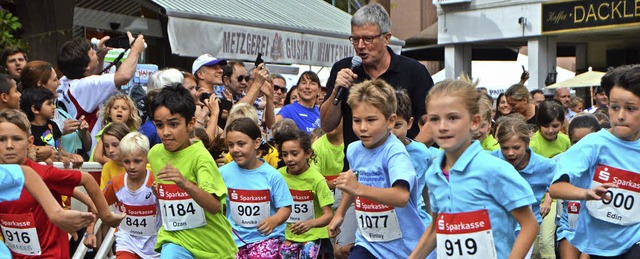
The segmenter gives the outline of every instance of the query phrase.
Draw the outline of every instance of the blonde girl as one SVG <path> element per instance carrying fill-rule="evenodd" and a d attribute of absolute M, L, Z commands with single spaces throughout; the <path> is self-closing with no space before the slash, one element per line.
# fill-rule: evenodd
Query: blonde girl
<path fill-rule="evenodd" d="M 110 160 L 103 152 L 103 143 L 101 139 L 103 130 L 112 122 L 118 122 L 123 123 L 128 127 L 130 131 L 137 131 L 141 124 L 141 119 L 138 113 L 138 111 L 134 102 L 128 95 L 122 94 L 117 94 L 108 99 L 101 110 L 100 115 L 102 122 L 103 128 L 96 136 L 97 145 L 94 149 L 90 160 L 104 164 Z"/>

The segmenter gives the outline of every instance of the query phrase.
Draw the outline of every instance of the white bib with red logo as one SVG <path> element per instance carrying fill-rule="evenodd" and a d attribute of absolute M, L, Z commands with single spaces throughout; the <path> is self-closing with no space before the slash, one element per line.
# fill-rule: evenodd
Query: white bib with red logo
<path fill-rule="evenodd" d="M 230 204 L 231 214 L 234 221 L 237 225 L 244 227 L 254 227 L 256 226 L 265 219 L 270 216 L 270 190 L 245 190 L 228 188 Z"/>
<path fill-rule="evenodd" d="M 125 231 L 132 235 L 137 236 L 151 236 L 157 234 L 156 224 L 157 210 L 157 205 L 144 205 L 140 206 L 124 204 L 125 203 L 118 203 L 118 210 L 123 213 L 126 213 L 126 218 L 120 223 L 119 230 Z"/>
<path fill-rule="evenodd" d="M 594 200 L 586 202 L 586 206 L 589 213 L 592 217 L 615 224 L 626 226 L 640 223 L 640 205 L 636 204 L 636 200 L 640 201 L 640 174 L 633 172 L 604 165 L 597 165 L 592 182 L 591 188 L 607 183 L 615 183 L 620 188 L 612 188 L 608 189 L 607 193 L 611 200 Z"/>
<path fill-rule="evenodd" d="M 580 208 L 581 206 L 580 202 L 574 201 L 568 201 L 567 214 L 568 212 L 568 224 L 569 228 L 574 229 L 576 228 L 578 221 Z"/>
<path fill-rule="evenodd" d="M 386 242 L 402 238 L 402 233 L 400 229 L 398 219 L 394 208 L 360 197 L 356 197 L 355 204 L 355 210 L 358 223 L 358 227 L 361 234 L 368 242 Z"/>
<path fill-rule="evenodd" d="M 8 248 L 15 253 L 24 255 L 33 256 L 41 254 L 41 248 L 35 225 L 35 221 L 32 213 L 27 213 L 25 214 L 0 214 L 0 226 L 5 243 Z"/>
<path fill-rule="evenodd" d="M 455 213 L 438 213 L 437 220 L 436 236 L 437 242 L 437 254 L 438 258 L 479 258 L 496 259 L 497 255 L 488 212 L 487 210 L 477 210 L 479 211 Z"/>
<path fill-rule="evenodd" d="M 307 221 L 315 218 L 315 212 L 314 208 L 313 195 L 312 191 L 308 190 L 303 191 L 290 189 L 291 194 L 294 202 L 291 214 L 286 223 L 294 223 L 303 221 Z"/>
<path fill-rule="evenodd" d="M 190 195 L 176 185 L 174 184 L 158 184 L 158 197 L 164 229 L 168 231 L 174 231 L 190 229 L 200 227 L 206 225 L 206 220 L 203 208 L 198 205 L 190 196 Z"/>

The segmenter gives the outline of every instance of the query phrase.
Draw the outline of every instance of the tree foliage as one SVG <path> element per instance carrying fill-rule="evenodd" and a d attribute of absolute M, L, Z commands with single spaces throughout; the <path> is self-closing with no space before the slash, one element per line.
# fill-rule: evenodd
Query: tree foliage
<path fill-rule="evenodd" d="M 17 17 L 10 12 L 4 9 L 0 8 L 0 49 L 3 49 L 7 47 L 18 47 L 25 48 L 26 44 L 22 40 L 15 37 L 17 33 L 22 27 L 22 25 Z"/>

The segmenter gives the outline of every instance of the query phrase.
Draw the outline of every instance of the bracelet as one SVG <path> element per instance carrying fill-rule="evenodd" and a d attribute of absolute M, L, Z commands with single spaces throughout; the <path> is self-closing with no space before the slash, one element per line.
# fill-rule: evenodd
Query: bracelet
<path fill-rule="evenodd" d="M 200 120 L 196 120 L 196 122 L 202 125 L 206 125 L 205 124 L 204 122 Z"/>

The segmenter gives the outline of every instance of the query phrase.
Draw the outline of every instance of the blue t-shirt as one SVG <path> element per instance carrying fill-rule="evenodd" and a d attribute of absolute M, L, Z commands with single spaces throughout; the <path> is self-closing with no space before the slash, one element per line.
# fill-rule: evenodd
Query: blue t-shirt
<path fill-rule="evenodd" d="M 161 143 L 161 139 L 160 139 L 156 129 L 155 125 L 152 120 L 149 117 L 140 127 L 138 130 L 141 134 L 145 135 L 149 140 L 150 144 L 150 148 L 157 144 Z"/>
<path fill-rule="evenodd" d="M 474 140 L 470 146 L 464 151 L 449 171 L 449 181 L 442 172 L 442 166 L 445 160 L 445 152 L 439 152 L 426 172 L 426 179 L 433 214 L 444 213 L 457 213 L 487 210 L 488 212 L 496 250 L 497 258 L 507 258 L 516 240 L 515 231 L 517 222 L 510 213 L 512 210 L 537 203 L 533 192 L 526 181 L 509 163 L 493 156 L 482 148 L 479 141 Z"/>
<path fill-rule="evenodd" d="M 295 122 L 299 129 L 309 134 L 310 134 L 313 129 L 320 127 L 320 111 L 318 107 L 308 108 L 303 106 L 297 102 L 293 102 L 295 103 L 286 105 L 279 111 L 278 115 L 282 116 L 283 118 L 287 118 L 291 119 Z"/>
<path fill-rule="evenodd" d="M 255 190 L 261 191 L 265 190 L 269 190 L 269 216 L 275 215 L 278 208 L 293 205 L 293 199 L 286 183 L 280 172 L 267 163 L 260 159 L 264 163 L 259 167 L 252 170 L 247 170 L 239 167 L 235 161 L 233 161 L 221 167 L 219 170 L 228 189 L 228 194 L 226 200 L 228 206 L 226 210 L 227 218 L 231 224 L 234 233 L 232 235 L 237 246 L 240 247 L 270 238 L 279 238 L 284 240 L 286 223 L 281 224 L 277 227 L 266 237 L 259 232 L 256 227 L 244 227 L 239 225 L 233 218 L 232 213 L 232 204 L 230 200 L 234 190 L 250 191 Z"/>
<path fill-rule="evenodd" d="M 18 200 L 22 192 L 25 180 L 24 175 L 19 165 L 15 165 L 3 164 L 0 167 L 0 202 Z M 12 258 L 11 253 L 8 249 L 3 242 L 0 242 L 0 258 Z"/>
<path fill-rule="evenodd" d="M 358 180 L 361 184 L 378 188 L 391 188 L 397 181 L 404 181 L 409 185 L 410 199 L 404 208 L 394 208 L 402 235 L 401 238 L 385 242 L 370 242 L 363 237 L 359 228 L 356 234 L 356 245 L 361 246 L 378 258 L 407 258 L 416 245 L 419 239 L 427 227 L 418 214 L 419 206 L 418 199 L 419 195 L 416 176 L 411 160 L 403 144 L 391 133 L 382 145 L 373 149 L 368 149 L 363 146 L 361 141 L 352 142 L 348 147 L 347 156 L 350 167 L 353 171 L 358 173 Z"/>
<path fill-rule="evenodd" d="M 418 202 L 420 209 L 418 212 L 421 218 L 427 226 L 431 223 L 432 218 L 427 212 L 425 206 L 424 199 L 422 195 L 426 182 L 425 176 L 427 168 L 431 165 L 432 159 L 432 155 L 430 150 L 423 143 L 410 140 L 411 142 L 407 145 L 405 147 L 410 157 L 411 161 L 416 173 L 418 194 Z"/>
<path fill-rule="evenodd" d="M 624 141 L 611 134 L 606 128 L 597 132 L 587 135 L 563 154 L 557 164 L 553 181 L 555 182 L 565 175 L 569 177 L 569 181 L 572 185 L 590 190 L 597 166 L 601 166 L 623 170 L 636 174 L 640 171 L 640 163 L 638 163 L 638 154 L 640 154 L 640 140 L 632 141 Z M 605 256 L 616 256 L 624 253 L 636 243 L 640 241 L 640 223 L 624 226 L 595 218 L 588 212 L 585 201 L 581 201 L 578 221 L 574 235 L 566 237 L 571 243 L 582 252 L 592 255 Z M 619 193 L 619 188 L 611 189 L 615 193 Z M 640 206 L 637 202 L 631 206 Z M 610 181 L 616 178 L 611 177 Z"/>
<path fill-rule="evenodd" d="M 553 173 L 555 169 L 555 161 L 541 156 L 537 154 L 528 147 L 527 151 L 530 155 L 529 161 L 527 165 L 523 170 L 519 171 L 520 175 L 525 179 L 533 191 L 536 202 L 532 206 L 532 210 L 539 225 L 542 223 L 542 217 L 540 214 L 540 205 L 551 183 L 553 177 Z M 501 159 L 506 161 L 501 151 L 502 150 L 495 150 L 491 152 L 491 154 Z"/>

